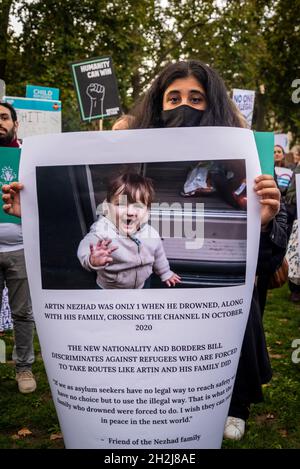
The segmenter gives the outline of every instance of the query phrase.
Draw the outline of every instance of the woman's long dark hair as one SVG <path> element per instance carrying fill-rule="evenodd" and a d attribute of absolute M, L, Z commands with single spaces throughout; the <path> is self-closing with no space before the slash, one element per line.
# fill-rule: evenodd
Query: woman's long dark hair
<path fill-rule="evenodd" d="M 163 127 L 162 123 L 160 118 L 163 104 L 163 96 L 165 91 L 175 80 L 192 76 L 203 86 L 206 94 L 207 106 L 200 124 L 202 126 L 219 126 L 242 127 L 246 126 L 241 115 L 228 95 L 224 82 L 217 72 L 200 61 L 192 60 L 173 63 L 166 66 L 154 81 L 149 89 L 135 107 L 131 113 L 135 118 L 130 128 L 154 128 Z"/>

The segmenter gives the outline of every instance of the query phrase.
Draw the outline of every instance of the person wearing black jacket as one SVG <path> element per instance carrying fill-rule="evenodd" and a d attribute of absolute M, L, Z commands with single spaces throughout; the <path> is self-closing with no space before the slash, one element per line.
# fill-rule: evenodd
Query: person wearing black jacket
<path fill-rule="evenodd" d="M 257 271 L 257 285 L 258 297 L 261 313 L 263 315 L 265 307 L 269 282 L 271 277 L 280 266 L 284 259 L 286 251 L 288 238 L 288 226 L 287 222 L 288 218 L 285 204 L 282 201 L 280 205 L 280 210 L 270 225 L 267 231 L 261 232 Z"/>
<path fill-rule="evenodd" d="M 300 173 L 300 146 L 297 146 L 295 154 L 297 161 L 296 165 L 294 169 L 292 179 L 288 188 L 285 199 L 287 211 L 288 221 L 287 220 L 288 226 L 288 240 L 290 237 L 292 232 L 294 220 L 297 219 L 297 208 L 296 185 L 296 175 Z M 300 300 L 300 285 L 297 284 L 289 280 L 289 288 L 291 293 L 290 298 L 291 301 L 299 304 Z"/>
<path fill-rule="evenodd" d="M 34 332 L 34 321 L 26 269 L 23 244 L 22 229 L 21 224 L 9 223 L 0 223 L 0 305 L 2 302 L 2 292 L 5 285 L 7 287 L 13 322 L 15 343 L 13 357 L 16 363 L 16 380 L 18 384 L 18 388 L 21 393 L 25 394 L 34 392 L 36 388 L 36 381 L 32 371 L 32 365 L 34 362 L 34 348 L 33 344 Z M 17 137 L 18 125 L 16 110 L 8 103 L 0 102 L 0 155 L 2 152 L 2 148 L 12 149 L 20 147 L 20 142 Z"/>
<path fill-rule="evenodd" d="M 244 122 L 228 95 L 223 81 L 215 71 L 203 63 L 194 60 L 179 62 L 166 66 L 154 81 L 140 102 L 132 113 L 134 118 L 130 124 L 131 128 L 143 129 L 150 128 L 185 127 L 194 126 L 214 126 L 245 127 Z M 229 413 L 225 427 L 224 437 L 238 440 L 243 437 L 245 429 L 245 422 L 248 417 L 250 404 L 262 400 L 262 384 L 268 382 L 272 374 L 266 346 L 262 321 L 256 290 L 254 291 L 236 377 Z M 280 202 L 280 192 L 272 176 L 268 175 L 260 175 L 255 180 L 255 185 L 254 189 L 258 196 L 261 204 L 261 229 L 267 239 L 272 243 L 271 237 L 277 225 L 273 220 L 279 210 Z M 13 189 L 8 188 L 4 198 L 5 203 L 4 208 L 10 213 L 16 214 L 16 210 L 20 208 L 18 199 Z"/>
<path fill-rule="evenodd" d="M 257 270 L 257 285 L 254 289 L 248 322 L 245 333 L 229 411 L 229 415 L 237 419 L 247 421 L 250 411 L 250 403 L 257 403 L 263 401 L 262 384 L 267 383 L 272 378 L 272 373 L 266 346 L 262 322 L 262 316 L 264 311 L 268 286 L 271 275 L 279 266 L 284 258 L 287 242 L 287 217 L 284 204 L 281 203 L 280 210 L 273 220 L 268 225 L 267 229 L 261 232 L 258 261 Z M 236 431 L 229 433 L 228 438 L 237 440 L 242 437 L 241 426 L 237 424 Z"/>
<path fill-rule="evenodd" d="M 151 128 L 205 126 L 215 126 L 246 127 L 245 123 L 228 95 L 223 81 L 216 71 L 199 61 L 192 60 L 179 62 L 167 65 L 154 81 L 142 99 L 132 112 L 134 118 L 130 128 Z M 254 291 L 246 329 L 228 416 L 225 426 L 224 437 L 236 440 L 243 438 L 245 430 L 245 423 L 249 415 L 250 404 L 261 401 L 263 397 L 262 392 L 262 385 L 270 380 L 272 374 L 265 340 L 261 314 L 257 292 L 255 287 Z M 256 178 L 255 189 L 261 197 L 260 201 L 262 208 L 262 243 L 266 245 L 263 250 L 264 254 L 260 253 L 260 258 L 271 256 L 273 242 L 277 236 L 278 225 L 274 218 L 279 210 L 280 192 L 272 176 L 263 175 Z M 259 189 L 263 187 L 263 194 Z"/>

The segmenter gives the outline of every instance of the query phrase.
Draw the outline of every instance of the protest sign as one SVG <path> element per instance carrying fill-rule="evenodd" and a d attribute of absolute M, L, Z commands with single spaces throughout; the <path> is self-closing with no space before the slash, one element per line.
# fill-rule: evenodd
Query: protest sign
<path fill-rule="evenodd" d="M 83 121 L 90 121 L 94 119 L 100 119 L 117 116 L 121 113 L 118 91 L 117 81 L 114 71 L 111 57 L 99 57 L 71 64 L 72 75 L 79 105 L 81 117 Z"/>
<path fill-rule="evenodd" d="M 27 84 L 26 87 L 26 97 L 29 98 L 37 99 L 52 100 L 59 100 L 59 89 L 57 88 L 45 87 L 35 85 L 31 85 Z"/>
<path fill-rule="evenodd" d="M 8 292 L 7 287 L 5 287 L 2 292 L 2 301 L 0 315 L 0 332 L 2 332 L 8 330 L 13 329 L 10 306 L 9 305 Z"/>
<path fill-rule="evenodd" d="M 18 176 L 20 156 L 21 148 L 10 148 L 0 147 L 0 187 L 5 184 L 9 184 L 14 181 L 18 181 Z M 3 202 L 1 197 L 0 210 L 0 223 L 13 223 L 20 224 L 20 218 L 8 215 L 2 210 Z"/>
<path fill-rule="evenodd" d="M 252 122 L 253 113 L 255 96 L 255 91 L 250 90 L 234 89 L 233 90 L 233 101 L 247 121 L 249 128 L 251 128 Z"/>
<path fill-rule="evenodd" d="M 274 132 L 259 132 L 255 131 L 254 134 L 258 152 L 261 168 L 262 174 L 269 174 L 274 176 Z"/>
<path fill-rule="evenodd" d="M 279 187 L 281 191 L 286 192 L 292 178 L 293 172 L 291 169 L 283 167 L 275 166 L 274 168 L 277 181 Z"/>
<path fill-rule="evenodd" d="M 71 448 L 160 448 L 220 448 L 254 285 L 260 230 L 260 207 L 253 190 L 248 191 L 246 208 L 244 201 L 246 180 L 251 186 L 260 169 L 253 133 L 245 129 L 200 127 L 113 132 L 87 132 L 28 138 L 24 144 L 19 176 L 25 187 L 22 196 L 22 213 L 26 263 L 36 324 L 45 364 L 66 447 Z M 152 178 L 156 198 L 150 209 L 150 217 L 133 235 L 125 237 L 120 234 L 133 223 L 119 214 L 115 225 L 106 213 L 107 195 L 112 178 L 133 173 Z M 77 257 L 78 247 L 99 213 L 99 222 L 113 230 L 112 244 L 119 248 L 112 253 L 113 262 L 95 271 L 84 270 Z M 180 288 L 165 288 L 164 278 L 151 279 L 148 288 L 134 288 L 142 274 L 139 267 L 145 264 L 144 257 L 162 239 L 160 260 L 164 254 L 173 272 L 181 276 Z M 188 175 L 196 168 L 200 169 L 195 197 L 183 192 Z M 136 269 L 136 283 L 130 284 L 131 265 Z M 129 244 L 131 251 L 122 261 L 122 249 Z M 142 237 L 144 231 L 154 233 L 152 237 Z M 118 205 L 114 208 L 121 213 L 122 207 Z"/>
<path fill-rule="evenodd" d="M 282 134 L 276 134 L 275 132 L 274 137 L 274 144 L 277 145 L 281 146 L 283 148 L 284 152 L 287 152 L 288 150 L 289 144 L 288 135 L 286 134 L 280 133 Z"/>
<path fill-rule="evenodd" d="M 5 101 L 11 104 L 16 109 L 19 124 L 18 131 L 18 137 L 22 139 L 29 136 L 47 134 L 57 133 L 61 132 L 61 102 L 57 101 L 27 98 L 21 98 L 6 96 Z"/>

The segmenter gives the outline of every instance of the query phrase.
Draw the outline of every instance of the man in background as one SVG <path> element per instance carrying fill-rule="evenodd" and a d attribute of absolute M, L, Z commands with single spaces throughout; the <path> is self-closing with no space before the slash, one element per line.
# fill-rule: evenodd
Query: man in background
<path fill-rule="evenodd" d="M 30 393 L 36 390 L 36 382 L 31 370 L 32 364 L 34 361 L 33 338 L 34 332 L 34 322 L 26 270 L 23 245 L 22 228 L 20 224 L 12 223 L 0 223 L 0 305 L 2 301 L 2 294 L 5 284 L 8 290 L 9 301 L 11 309 L 14 328 L 15 348 L 14 346 L 13 358 L 16 363 L 16 379 L 20 393 Z M 17 137 L 17 133 L 18 125 L 16 111 L 9 103 L 0 103 L 0 162 L 2 147 L 16 148 L 20 147 L 20 142 Z"/>

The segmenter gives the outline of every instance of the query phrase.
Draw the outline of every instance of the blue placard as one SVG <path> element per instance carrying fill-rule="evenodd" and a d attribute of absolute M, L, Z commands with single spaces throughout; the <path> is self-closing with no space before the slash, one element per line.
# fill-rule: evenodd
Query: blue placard
<path fill-rule="evenodd" d="M 45 100 L 29 98 L 22 98 L 6 96 L 5 95 L 4 100 L 10 104 L 16 109 L 24 109 L 44 111 L 61 111 L 61 101 L 49 100 Z"/>
<path fill-rule="evenodd" d="M 26 97 L 29 98 L 48 100 L 59 100 L 59 89 L 57 88 L 44 87 L 40 86 L 32 85 L 26 85 Z"/>

